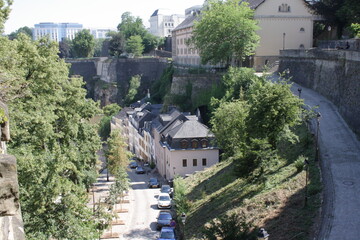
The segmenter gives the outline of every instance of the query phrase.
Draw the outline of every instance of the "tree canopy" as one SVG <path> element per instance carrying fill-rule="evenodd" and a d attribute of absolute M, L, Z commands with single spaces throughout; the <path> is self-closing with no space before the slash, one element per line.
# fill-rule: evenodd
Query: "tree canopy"
<path fill-rule="evenodd" d="M 31 28 L 30 28 L 26 26 L 24 26 L 13 32 L 8 35 L 9 39 L 13 40 L 13 39 L 17 38 L 20 33 L 23 33 L 27 35 L 31 38 L 32 38 L 32 32 Z"/>
<path fill-rule="evenodd" d="M 72 48 L 74 52 L 75 57 L 92 57 L 94 53 L 95 43 L 94 37 L 93 36 L 88 29 L 84 29 L 75 34 L 75 37 L 72 42 Z"/>
<path fill-rule="evenodd" d="M 5 22 L 8 18 L 11 10 L 10 7 L 12 5 L 13 1 L 11 0 L 0 0 L 0 33 L 2 33 L 4 29 L 4 24 Z"/>
<path fill-rule="evenodd" d="M 141 55 L 144 49 L 144 45 L 142 44 L 142 40 L 141 36 L 137 35 L 129 37 L 129 38 L 126 43 L 126 49 L 127 53 L 135 54 L 133 55 L 136 57 L 142 56 Z"/>
<path fill-rule="evenodd" d="M 215 65 L 219 63 L 228 65 L 232 62 L 237 61 L 241 62 L 245 57 L 253 54 L 259 42 L 259 36 L 255 33 L 258 28 L 257 23 L 253 18 L 253 11 L 249 8 L 247 3 L 242 1 L 240 5 L 238 0 L 229 0 L 225 1 L 219 0 L 213 0 L 208 2 L 207 8 L 203 11 L 199 17 L 199 21 L 196 21 L 194 25 L 193 35 L 189 44 L 193 44 L 194 47 L 199 50 L 201 58 L 203 64 L 210 63 Z"/>

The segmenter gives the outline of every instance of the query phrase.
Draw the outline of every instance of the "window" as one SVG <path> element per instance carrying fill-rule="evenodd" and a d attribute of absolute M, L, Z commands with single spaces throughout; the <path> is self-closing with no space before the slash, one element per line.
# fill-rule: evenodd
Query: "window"
<path fill-rule="evenodd" d="M 197 159 L 193 159 L 193 166 L 197 166 Z"/>
<path fill-rule="evenodd" d="M 207 164 L 207 160 L 208 159 L 204 158 L 202 160 L 202 166 L 206 166 Z"/>
<path fill-rule="evenodd" d="M 207 148 L 208 146 L 208 141 L 205 139 L 204 138 L 201 142 L 202 149 L 203 148 Z"/>
<path fill-rule="evenodd" d="M 187 159 L 183 159 L 182 162 L 183 167 L 187 167 Z"/>
<path fill-rule="evenodd" d="M 290 6 L 289 6 L 286 4 L 282 4 L 278 7 L 278 11 L 281 12 L 290 12 L 291 9 Z"/>
<path fill-rule="evenodd" d="M 299 47 L 300 49 L 304 49 L 305 48 L 303 44 L 302 43 Z"/>
<path fill-rule="evenodd" d="M 192 140 L 192 148 L 198 148 L 198 141 L 196 140 Z"/>
<path fill-rule="evenodd" d="M 188 148 L 188 141 L 184 139 L 184 141 L 183 139 L 180 143 L 182 149 L 184 149 Z"/>
<path fill-rule="evenodd" d="M 304 28 L 300 28 L 300 32 L 305 32 L 305 29 Z"/>

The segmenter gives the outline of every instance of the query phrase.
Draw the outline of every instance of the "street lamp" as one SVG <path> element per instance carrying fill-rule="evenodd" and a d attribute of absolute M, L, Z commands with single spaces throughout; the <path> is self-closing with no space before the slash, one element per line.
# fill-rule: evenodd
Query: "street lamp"
<path fill-rule="evenodd" d="M 264 228 L 260 228 L 260 229 L 257 235 L 257 240 L 267 240 L 269 236 L 269 235 L 265 229 Z"/>
<path fill-rule="evenodd" d="M 320 120 L 321 116 L 320 112 L 317 112 L 317 116 L 316 114 L 317 120 L 317 126 L 316 141 L 316 152 L 315 161 L 318 161 L 319 159 L 319 142 L 318 144 L 319 132 Z"/>
<path fill-rule="evenodd" d="M 305 186 L 305 198 L 304 205 L 306 208 L 307 204 L 307 200 L 308 198 L 307 191 L 308 182 L 309 166 L 309 162 L 306 158 L 304 161 L 304 165 L 306 173 Z"/>
<path fill-rule="evenodd" d="M 301 98 L 301 96 L 302 88 L 298 88 L 299 98 Z"/>

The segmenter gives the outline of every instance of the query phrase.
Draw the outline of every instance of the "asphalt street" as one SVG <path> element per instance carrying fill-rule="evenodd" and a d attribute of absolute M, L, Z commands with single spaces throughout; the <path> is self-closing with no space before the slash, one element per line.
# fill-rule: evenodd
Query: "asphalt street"
<path fill-rule="evenodd" d="M 294 84 L 292 87 L 293 94 L 299 95 L 298 88 L 302 88 L 301 97 L 308 106 L 318 106 L 317 111 L 321 113 L 321 117 L 319 123 L 319 135 L 318 135 L 320 154 L 320 162 L 322 173 L 322 178 L 324 186 L 323 191 L 323 204 L 321 216 L 321 225 L 317 239 L 322 240 L 352 240 L 359 239 L 360 214 L 360 144 L 357 138 L 340 115 L 335 105 L 322 96 L 310 89 Z M 316 135 L 317 129 L 317 123 L 315 119 L 312 124 L 313 131 Z"/>

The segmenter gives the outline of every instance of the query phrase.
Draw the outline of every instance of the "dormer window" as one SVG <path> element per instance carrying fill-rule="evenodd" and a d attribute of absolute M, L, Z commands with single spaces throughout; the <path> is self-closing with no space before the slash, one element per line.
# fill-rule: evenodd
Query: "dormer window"
<path fill-rule="evenodd" d="M 198 141 L 194 139 L 193 141 L 192 139 L 192 148 L 198 148 Z"/>
<path fill-rule="evenodd" d="M 201 144 L 202 148 L 207 148 L 208 146 L 208 141 L 206 139 L 202 139 L 204 140 L 201 140 Z"/>
<path fill-rule="evenodd" d="M 302 28 L 300 28 L 300 32 L 305 32 L 305 30 L 302 26 Z"/>
<path fill-rule="evenodd" d="M 281 12 L 290 12 L 291 10 L 290 6 L 287 4 L 283 4 L 285 3 L 281 4 L 278 8 L 278 11 Z"/>
<path fill-rule="evenodd" d="M 184 139 L 182 140 L 181 140 L 180 144 L 182 149 L 184 149 L 188 148 L 188 141 Z"/>

